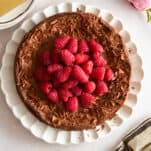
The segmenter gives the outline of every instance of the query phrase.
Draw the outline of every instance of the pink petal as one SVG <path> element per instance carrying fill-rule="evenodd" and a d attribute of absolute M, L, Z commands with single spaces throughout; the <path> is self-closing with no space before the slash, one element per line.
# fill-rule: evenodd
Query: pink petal
<path fill-rule="evenodd" d="M 144 11 L 146 9 L 151 5 L 150 0 L 128 0 L 133 7 L 140 11 Z"/>

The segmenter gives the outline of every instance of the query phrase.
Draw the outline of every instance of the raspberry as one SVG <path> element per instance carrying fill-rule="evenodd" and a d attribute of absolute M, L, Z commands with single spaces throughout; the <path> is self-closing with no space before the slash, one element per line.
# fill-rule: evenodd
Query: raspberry
<path fill-rule="evenodd" d="M 52 87 L 52 84 L 49 82 L 43 82 L 45 83 L 40 83 L 39 86 L 42 92 L 45 92 L 43 93 L 48 94 L 50 91 Z"/>
<path fill-rule="evenodd" d="M 81 64 L 87 61 L 88 61 L 89 57 L 88 55 L 81 53 L 79 53 L 75 55 L 75 60 L 77 64 Z"/>
<path fill-rule="evenodd" d="M 97 67 L 93 69 L 92 74 L 91 73 L 92 78 L 100 80 L 103 80 L 104 78 L 105 72 L 105 68 L 103 67 Z"/>
<path fill-rule="evenodd" d="M 113 79 L 113 73 L 111 69 L 109 68 L 107 68 L 105 74 L 105 80 L 109 81 Z"/>
<path fill-rule="evenodd" d="M 74 86 L 71 90 L 74 95 L 77 96 L 81 95 L 82 91 L 82 89 L 78 86 L 75 87 Z"/>
<path fill-rule="evenodd" d="M 51 78 L 53 86 L 53 87 L 57 88 L 60 87 L 60 83 L 56 77 L 55 76 Z"/>
<path fill-rule="evenodd" d="M 92 81 L 88 81 L 88 82 L 84 84 L 84 88 L 85 92 L 90 93 L 94 92 L 94 91 L 96 87 L 95 83 Z"/>
<path fill-rule="evenodd" d="M 67 81 L 71 73 L 72 69 L 73 68 L 66 66 L 68 67 L 64 67 L 61 71 L 60 69 L 57 73 L 56 71 L 56 78 L 57 78 L 59 82 L 63 82 Z"/>
<path fill-rule="evenodd" d="M 88 74 L 88 75 L 92 73 L 93 67 L 93 62 L 89 60 L 90 61 L 88 61 L 82 65 L 82 67 L 86 74 Z"/>
<path fill-rule="evenodd" d="M 104 51 L 102 46 L 93 39 L 92 39 L 88 42 L 90 49 L 90 51 L 93 52 L 98 52 L 102 53 Z"/>
<path fill-rule="evenodd" d="M 70 99 L 66 102 L 65 106 L 68 111 L 73 112 L 77 112 L 78 110 L 78 98 L 76 97 L 73 97 L 69 98 Z"/>
<path fill-rule="evenodd" d="M 50 64 L 51 62 L 50 55 L 50 51 L 48 50 L 43 52 L 39 55 L 38 60 L 41 65 L 42 65 L 46 66 Z"/>
<path fill-rule="evenodd" d="M 60 62 L 60 58 L 61 50 L 56 49 L 52 51 L 50 57 L 53 63 L 59 63 Z"/>
<path fill-rule="evenodd" d="M 40 67 L 37 68 L 35 72 L 35 76 L 37 80 L 41 81 L 46 82 L 50 80 L 50 76 L 47 72 L 46 69 L 40 66 Z"/>
<path fill-rule="evenodd" d="M 64 89 L 69 89 L 76 86 L 78 83 L 78 81 L 74 79 L 70 79 L 64 83 L 63 86 Z"/>
<path fill-rule="evenodd" d="M 85 40 L 80 40 L 78 44 L 78 51 L 81 53 L 90 51 L 89 50 L 89 49 L 87 44 Z"/>
<path fill-rule="evenodd" d="M 78 42 L 76 38 L 70 38 L 69 42 L 68 43 L 66 48 L 72 53 L 76 53 L 78 49 Z"/>
<path fill-rule="evenodd" d="M 88 93 L 83 92 L 80 96 L 80 101 L 81 105 L 85 108 L 87 108 L 91 107 L 92 104 L 95 103 L 96 99 L 94 96 Z"/>
<path fill-rule="evenodd" d="M 95 53 L 93 55 L 93 61 L 95 66 L 100 66 L 104 67 L 107 63 L 107 61 L 102 57 L 104 56 L 101 56 L 99 52 Z"/>
<path fill-rule="evenodd" d="M 73 96 L 72 95 L 72 94 L 69 90 L 65 89 L 59 89 L 58 93 L 60 98 L 63 102 L 67 102 L 69 97 Z"/>
<path fill-rule="evenodd" d="M 96 90 L 95 91 L 97 95 L 101 96 L 108 92 L 108 88 L 106 84 L 102 81 L 97 81 L 96 86 Z"/>
<path fill-rule="evenodd" d="M 74 65 L 72 72 L 72 76 L 79 81 L 83 83 L 88 81 L 88 77 L 89 78 L 87 74 L 86 76 L 86 74 L 80 66 L 76 65 Z"/>
<path fill-rule="evenodd" d="M 47 72 L 50 74 L 57 71 L 62 69 L 63 68 L 62 65 L 58 64 L 51 64 L 53 65 L 49 65 L 47 68 Z"/>
<path fill-rule="evenodd" d="M 65 35 L 63 35 L 61 36 L 54 41 L 54 45 L 56 49 L 61 49 L 65 48 L 65 47 L 69 40 L 70 39 L 69 36 Z"/>
<path fill-rule="evenodd" d="M 72 65 L 75 60 L 75 58 L 73 54 L 69 51 L 67 49 L 63 49 L 61 52 L 61 58 L 63 62 L 67 65 Z"/>
<path fill-rule="evenodd" d="M 77 112 L 79 105 L 79 100 L 82 107 L 86 108 L 90 108 L 96 101 L 96 97 L 95 95 L 102 96 L 108 92 L 108 88 L 106 84 L 103 80 L 109 81 L 113 79 L 113 73 L 110 68 L 106 67 L 107 63 L 106 59 L 100 54 L 104 51 L 102 45 L 97 42 L 92 38 L 88 43 L 83 39 L 79 40 L 79 41 L 75 38 L 71 38 L 68 36 L 64 35 L 57 38 L 54 42 L 54 51 L 47 50 L 41 53 L 38 58 L 40 65 L 35 71 L 35 77 L 39 83 L 39 87 L 42 92 L 47 95 L 48 99 L 55 104 L 59 104 L 61 99 L 66 109 L 71 112 Z M 89 78 L 94 80 L 96 81 L 89 81 Z"/>
<path fill-rule="evenodd" d="M 47 96 L 50 101 L 55 104 L 58 104 L 59 103 L 59 99 L 57 91 L 54 89 L 50 91 Z"/>

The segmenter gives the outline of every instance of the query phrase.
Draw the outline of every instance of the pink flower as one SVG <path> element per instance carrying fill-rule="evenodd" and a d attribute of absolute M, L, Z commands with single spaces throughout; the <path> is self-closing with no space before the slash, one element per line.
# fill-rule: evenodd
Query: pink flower
<path fill-rule="evenodd" d="M 150 0 L 128 0 L 132 5 L 132 6 L 138 10 L 143 11 L 150 7 L 151 3 L 150 4 Z"/>

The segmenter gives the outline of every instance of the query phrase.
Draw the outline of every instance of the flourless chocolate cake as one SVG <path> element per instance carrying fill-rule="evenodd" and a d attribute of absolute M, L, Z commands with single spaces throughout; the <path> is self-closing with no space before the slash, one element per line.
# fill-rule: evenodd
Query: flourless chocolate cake
<path fill-rule="evenodd" d="M 94 128 L 98 125 L 102 125 L 104 121 L 113 118 L 115 114 L 123 104 L 128 93 L 131 69 L 127 53 L 121 38 L 110 25 L 98 17 L 90 13 L 76 12 L 69 13 L 62 13 L 49 17 L 37 25 L 25 35 L 18 48 L 16 55 L 14 72 L 17 90 L 24 103 L 37 118 L 47 124 L 55 128 L 70 130 L 78 130 Z M 59 53 L 60 57 L 56 59 L 56 54 Z"/>

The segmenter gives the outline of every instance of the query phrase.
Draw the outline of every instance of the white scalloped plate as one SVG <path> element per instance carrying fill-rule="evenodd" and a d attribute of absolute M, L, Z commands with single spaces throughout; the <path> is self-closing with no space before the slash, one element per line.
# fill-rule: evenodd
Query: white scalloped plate
<path fill-rule="evenodd" d="M 121 22 L 115 18 L 112 14 L 107 11 L 97 8 L 77 3 L 62 3 L 56 6 L 51 6 L 35 14 L 30 18 L 23 22 L 20 28 L 15 31 L 11 39 L 7 44 L 5 53 L 2 60 L 1 74 L 0 74 L 2 90 L 5 96 L 6 101 L 8 105 L 13 112 L 16 118 L 20 120 L 23 126 L 33 133 L 37 137 L 49 143 L 70 144 L 77 144 L 85 142 L 91 142 L 96 140 L 108 134 L 112 130 L 122 124 L 124 120 L 130 116 L 137 101 L 137 93 L 140 91 L 141 83 L 143 76 L 142 64 L 141 59 L 137 53 L 137 49 L 134 43 L 131 41 L 129 33 L 123 29 L 123 26 Z M 27 109 L 22 101 L 18 95 L 16 90 L 13 72 L 14 65 L 14 59 L 18 45 L 25 34 L 27 32 L 34 26 L 46 18 L 55 14 L 59 12 L 67 12 L 76 11 L 78 8 L 84 12 L 90 12 L 102 17 L 106 21 L 115 28 L 115 29 L 121 36 L 126 47 L 128 51 L 127 52 L 129 56 L 132 67 L 132 73 L 128 95 L 127 99 L 121 109 L 117 112 L 115 117 L 111 121 L 106 121 L 103 130 L 100 125 L 96 129 L 92 129 L 80 131 L 66 131 L 58 129 L 53 128 L 41 122 Z"/>

